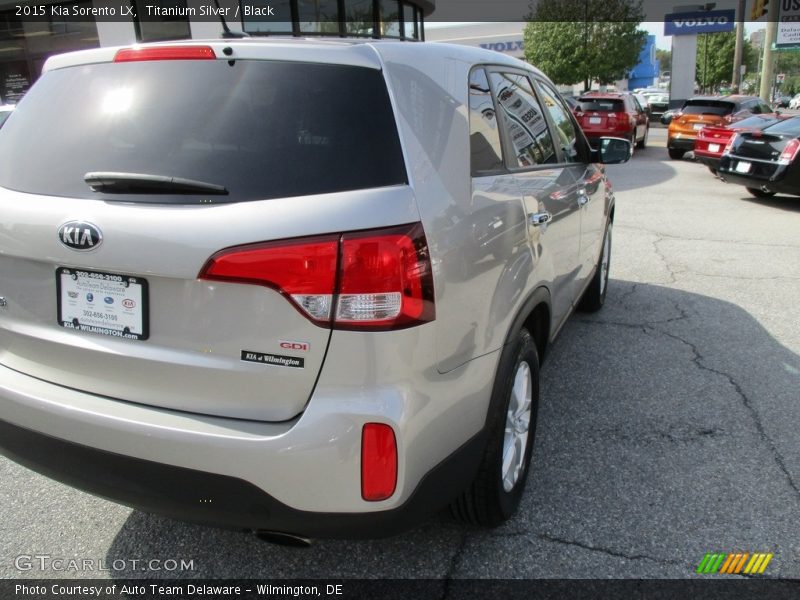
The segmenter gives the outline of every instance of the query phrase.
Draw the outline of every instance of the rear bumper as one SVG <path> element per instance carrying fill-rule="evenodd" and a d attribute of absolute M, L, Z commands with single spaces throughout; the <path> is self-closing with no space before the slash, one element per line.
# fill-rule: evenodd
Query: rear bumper
<path fill-rule="evenodd" d="M 588 131 L 584 130 L 584 133 L 593 149 L 599 147 L 599 140 L 603 137 L 612 137 L 625 139 L 629 139 L 633 135 L 631 131 L 606 130 L 602 131 L 596 130 L 590 130 Z"/>
<path fill-rule="evenodd" d="M 430 362 L 433 350 L 419 350 L 409 359 L 405 340 L 370 359 L 383 378 L 383 385 L 365 385 L 369 378 L 357 377 L 352 364 L 366 364 L 368 347 L 357 350 L 366 335 L 339 331 L 340 351 L 330 353 L 313 395 L 302 415 L 288 422 L 270 423 L 215 417 L 135 404 L 58 386 L 0 366 L 0 417 L 15 433 L 0 436 L 0 450 L 13 459 L 47 475 L 125 504 L 179 518 L 229 527 L 272 530 L 316 537 L 330 536 L 347 537 L 388 535 L 446 505 L 470 482 L 478 463 L 475 452 L 485 423 L 498 352 L 475 359 L 444 376 L 432 375 L 409 382 L 407 368 L 422 372 L 413 360 Z M 389 424 L 396 434 L 398 457 L 396 490 L 389 499 L 369 503 L 361 497 L 361 430 L 368 421 Z M 423 327 L 405 331 L 402 335 L 419 337 Z M 41 454 L 35 447 L 40 443 L 54 449 Z M 248 499 L 248 511 L 239 497 Z"/>
<path fill-rule="evenodd" d="M 482 431 L 440 463 L 426 475 L 405 503 L 394 509 L 368 513 L 327 513 L 302 511 L 287 506 L 252 484 L 237 478 L 153 462 L 95 449 L 25 429 L 0 420 L 0 450 L 9 458 L 37 472 L 82 490 L 130 506 L 173 518 L 236 529 L 273 531 L 315 538 L 336 537 L 359 538 L 393 535 L 413 526 L 440 509 L 466 486 L 474 476 L 486 441 Z"/>
<path fill-rule="evenodd" d="M 668 137 L 667 148 L 671 149 L 689 151 L 693 151 L 694 147 L 695 137 L 683 137 L 672 136 Z"/>
<path fill-rule="evenodd" d="M 695 157 L 697 161 L 714 170 L 714 171 L 718 170 L 720 162 L 720 158 L 716 156 L 705 155 L 699 152 L 695 152 Z"/>
<path fill-rule="evenodd" d="M 797 196 L 800 196 L 800 177 L 797 170 L 786 166 L 766 161 L 751 161 L 752 172 L 746 175 L 738 173 L 734 170 L 736 163 L 742 160 L 747 161 L 752 160 L 744 157 L 725 155 L 720 161 L 718 173 L 723 181 L 751 188 Z"/>

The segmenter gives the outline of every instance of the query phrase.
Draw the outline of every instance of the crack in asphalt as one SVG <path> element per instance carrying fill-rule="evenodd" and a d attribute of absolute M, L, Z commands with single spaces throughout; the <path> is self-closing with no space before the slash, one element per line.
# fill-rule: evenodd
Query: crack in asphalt
<path fill-rule="evenodd" d="M 450 563 L 444 577 L 444 581 L 442 595 L 442 600 L 446 600 L 448 598 L 450 591 L 450 583 L 453 579 L 465 551 L 469 534 L 469 530 L 464 530 L 461 536 L 461 539 L 456 549 L 451 558 Z"/>
<path fill-rule="evenodd" d="M 638 283 L 634 283 L 631 285 L 631 289 L 623 293 L 617 300 L 619 304 L 624 305 L 627 299 L 631 296 L 636 292 L 637 288 L 640 284 Z"/>
<path fill-rule="evenodd" d="M 660 564 L 664 564 L 684 566 L 686 563 L 679 561 L 675 561 L 659 558 L 644 554 L 630 554 L 609 548 L 599 546 L 595 546 L 575 540 L 570 540 L 553 536 L 548 534 L 536 533 L 535 536 L 544 541 L 565 545 L 568 545 L 618 558 L 634 561 L 635 560 L 646 560 Z"/>
<path fill-rule="evenodd" d="M 694 354 L 692 361 L 699 369 L 713 373 L 727 380 L 742 400 L 743 404 L 750 414 L 759 436 L 769 449 L 777 465 L 795 494 L 800 498 L 800 489 L 786 466 L 785 459 L 776 446 L 773 440 L 767 433 L 761 420 L 760 416 L 753 405 L 751 400 L 734 377 L 725 372 L 703 364 L 705 357 L 701 354 L 696 345 L 674 334 L 655 328 L 651 328 L 655 332 L 667 336 L 686 345 Z"/>
<path fill-rule="evenodd" d="M 683 241 L 690 241 L 718 243 L 769 247 L 770 248 L 785 248 L 800 249 L 800 245 L 788 244 L 776 244 L 756 242 L 751 242 L 739 240 L 726 240 L 718 239 L 698 238 L 679 236 L 649 229 L 641 227 L 632 227 L 619 224 L 615 224 L 615 228 L 647 233 L 647 234 L 658 237 L 660 240 L 667 239 L 671 239 Z"/>
<path fill-rule="evenodd" d="M 661 236 L 657 236 L 657 237 L 652 243 L 654 249 L 656 254 L 661 260 L 669 274 L 671 279 L 665 283 L 670 283 L 674 284 L 677 283 L 677 275 L 669 261 L 659 247 L 659 243 L 660 244 L 665 241 L 665 237 Z"/>
<path fill-rule="evenodd" d="M 791 280 L 800 281 L 800 277 L 796 277 L 788 275 L 782 275 L 763 277 L 754 277 L 738 275 L 717 274 L 701 272 L 690 268 L 686 268 L 680 273 L 689 273 L 703 277 L 721 278 L 728 279 L 751 281 Z"/>

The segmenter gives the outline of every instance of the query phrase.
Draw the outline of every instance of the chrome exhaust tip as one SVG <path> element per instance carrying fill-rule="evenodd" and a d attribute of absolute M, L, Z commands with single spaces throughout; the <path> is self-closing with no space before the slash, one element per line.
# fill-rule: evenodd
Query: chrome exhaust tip
<path fill-rule="evenodd" d="M 263 541 L 279 545 L 291 547 L 304 548 L 310 547 L 313 544 L 311 539 L 288 533 L 263 530 L 256 530 L 254 533 L 257 538 Z"/>

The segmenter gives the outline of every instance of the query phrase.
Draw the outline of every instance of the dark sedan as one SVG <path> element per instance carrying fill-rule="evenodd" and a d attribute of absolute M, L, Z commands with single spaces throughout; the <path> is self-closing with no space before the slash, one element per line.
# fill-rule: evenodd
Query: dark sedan
<path fill-rule="evenodd" d="M 735 134 L 727 146 L 719 164 L 718 173 L 723 181 L 744 186 L 755 197 L 768 197 L 779 193 L 800 196 L 800 130 L 800 117 L 795 117 L 774 124 L 760 131 L 742 132 Z"/>
<path fill-rule="evenodd" d="M 694 154 L 696 159 L 707 166 L 713 174 L 716 174 L 720 159 L 727 144 L 735 133 L 762 130 L 782 119 L 790 118 L 787 116 L 772 114 L 755 115 L 726 126 L 711 126 L 701 129 L 698 133 L 694 146 Z"/>

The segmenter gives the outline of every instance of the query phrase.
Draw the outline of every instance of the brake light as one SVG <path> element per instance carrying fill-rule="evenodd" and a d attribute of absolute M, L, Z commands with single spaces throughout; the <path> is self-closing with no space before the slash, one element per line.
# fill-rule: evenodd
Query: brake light
<path fill-rule="evenodd" d="M 209 46 L 155 46 L 157 47 L 134 48 L 125 48 L 117 51 L 114 58 L 114 62 L 151 61 L 162 60 L 215 60 L 216 56 L 213 49 Z"/>
<path fill-rule="evenodd" d="M 432 271 L 424 234 L 420 223 L 410 228 L 404 227 L 376 232 L 349 233 L 342 236 L 339 292 L 335 320 L 337 328 L 383 328 L 389 325 L 395 328 L 431 321 L 434 316 Z"/>
<path fill-rule="evenodd" d="M 787 165 L 793 162 L 797 156 L 800 149 L 800 140 L 795 138 L 790 140 L 784 148 L 780 155 L 779 162 L 781 164 Z"/>
<path fill-rule="evenodd" d="M 363 499 L 369 501 L 378 501 L 387 499 L 394 493 L 397 481 L 397 447 L 394 432 L 389 425 L 378 423 L 368 423 L 363 426 L 362 433 L 361 464 L 361 491 Z"/>
<path fill-rule="evenodd" d="M 723 154 L 729 154 L 732 150 L 734 144 L 738 136 L 738 133 L 734 133 L 729 140 L 725 147 L 723 151 Z"/>
<path fill-rule="evenodd" d="M 263 243 L 224 250 L 211 257 L 199 277 L 202 279 L 262 285 L 273 288 L 290 298 L 303 314 L 319 325 L 330 324 L 338 256 L 339 235 L 331 237 Z"/>
<path fill-rule="evenodd" d="M 261 285 L 275 289 L 288 298 L 299 311 L 317 325 L 339 329 L 360 329 L 385 330 L 409 327 L 434 320 L 435 316 L 432 269 L 426 239 L 421 224 L 417 223 L 389 229 L 257 244 L 223 250 L 211 257 L 199 275 L 199 279 Z"/>

